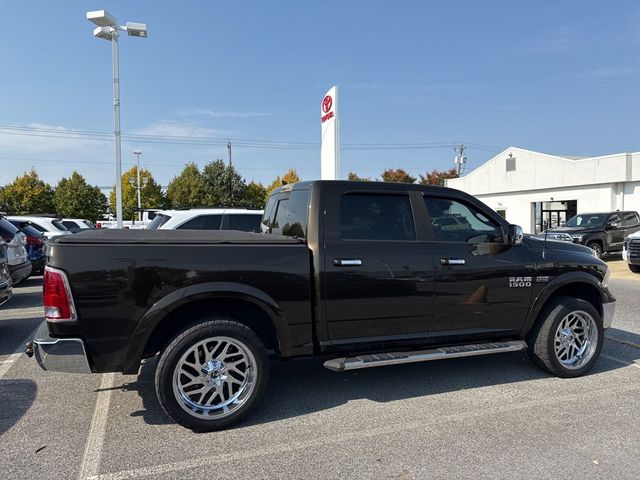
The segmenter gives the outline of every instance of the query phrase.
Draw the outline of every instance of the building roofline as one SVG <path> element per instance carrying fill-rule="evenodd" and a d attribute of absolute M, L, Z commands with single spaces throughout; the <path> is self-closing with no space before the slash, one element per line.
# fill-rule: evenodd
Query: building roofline
<path fill-rule="evenodd" d="M 489 159 L 482 164 L 458 179 L 466 178 L 472 175 L 486 166 L 494 160 L 504 155 L 513 151 L 520 151 L 542 156 L 566 161 L 576 163 L 595 160 L 596 159 L 602 159 L 624 155 L 640 155 L 640 151 L 634 152 L 625 152 L 594 156 L 590 156 L 575 158 L 541 152 L 515 146 L 511 146 L 506 148 Z M 450 180 L 456 180 L 455 178 Z"/>

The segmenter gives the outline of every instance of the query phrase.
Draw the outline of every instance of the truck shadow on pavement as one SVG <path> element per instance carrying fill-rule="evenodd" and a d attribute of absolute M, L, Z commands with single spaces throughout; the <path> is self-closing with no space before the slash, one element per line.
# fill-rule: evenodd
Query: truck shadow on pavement
<path fill-rule="evenodd" d="M 254 412 L 237 427 L 244 427 L 273 422 L 334 408 L 358 399 L 366 399 L 380 403 L 498 385 L 506 385 L 553 377 L 534 366 L 523 352 L 497 355 L 382 367 L 338 373 L 324 369 L 320 359 L 309 359 L 284 362 L 272 361 L 270 383 L 264 397 Z M 144 364 L 136 381 L 116 388 L 137 392 L 143 401 L 143 409 L 130 414 L 136 417 L 142 417 L 146 423 L 155 425 L 174 423 L 163 412 L 156 397 L 154 386 L 154 376 L 156 360 L 152 359 Z M 621 368 L 622 364 L 601 358 L 589 375 L 597 375 Z M 640 358 L 640 350 L 632 349 L 635 359 Z M 640 336 L 634 335 L 639 343 Z"/>
<path fill-rule="evenodd" d="M 34 381 L 26 379 L 5 379 L 0 381 L 0 405 L 3 405 L 0 409 L 0 436 L 14 426 L 25 414 L 30 408 L 36 398 L 37 390 L 37 386 Z"/>

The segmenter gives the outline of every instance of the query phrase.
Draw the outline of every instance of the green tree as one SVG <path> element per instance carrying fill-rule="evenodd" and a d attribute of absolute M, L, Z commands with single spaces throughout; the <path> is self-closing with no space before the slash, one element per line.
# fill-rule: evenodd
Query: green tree
<path fill-rule="evenodd" d="M 260 183 L 252 181 L 246 185 L 242 199 L 242 205 L 244 208 L 255 209 L 264 209 L 265 205 L 266 197 L 267 190 L 265 186 Z"/>
<path fill-rule="evenodd" d="M 156 183 L 150 171 L 144 168 L 140 170 L 141 194 L 141 206 L 146 209 L 151 208 L 166 208 L 166 199 L 163 193 L 160 185 Z M 137 206 L 137 167 L 133 166 L 130 170 L 126 171 L 122 176 L 122 197 L 123 219 L 128 220 L 133 218 L 133 214 Z M 115 186 L 110 193 L 109 203 L 112 212 L 116 212 L 116 203 Z"/>
<path fill-rule="evenodd" d="M 68 218 L 82 218 L 90 220 L 94 222 L 102 217 L 102 216 L 108 209 L 107 199 L 97 186 L 92 186 L 88 184 L 82 175 L 74 171 L 69 178 L 62 178 L 56 187 L 54 195 L 55 208 L 58 214 Z"/>
<path fill-rule="evenodd" d="M 412 183 L 416 182 L 416 177 L 411 176 L 411 175 L 403 169 L 399 168 L 397 169 L 388 169 L 383 172 L 381 176 L 384 182 Z"/>
<path fill-rule="evenodd" d="M 282 177 L 278 176 L 276 178 L 266 189 L 266 193 L 265 198 L 266 200 L 270 196 L 271 192 L 277 188 L 286 184 L 290 184 L 302 181 L 294 168 L 290 168 Z"/>
<path fill-rule="evenodd" d="M 207 206 L 207 191 L 204 177 L 195 163 L 187 163 L 180 175 L 174 177 L 168 185 L 167 190 L 167 199 L 171 206 L 175 208 L 186 208 L 203 207 Z"/>
<path fill-rule="evenodd" d="M 205 165 L 202 174 L 204 181 L 206 192 L 206 205 L 210 207 L 241 207 L 246 187 L 246 183 L 240 174 L 238 174 L 234 167 L 226 165 L 223 160 L 216 160 Z"/>
<path fill-rule="evenodd" d="M 452 169 L 444 171 L 440 171 L 435 169 L 430 172 L 427 172 L 425 176 L 419 175 L 420 178 L 419 183 L 425 185 L 434 185 L 445 186 L 445 179 L 458 178 L 458 173 L 456 168 L 452 168 Z"/>
<path fill-rule="evenodd" d="M 4 186 L 0 192 L 0 209 L 14 215 L 26 215 L 30 214 L 55 213 L 54 196 L 54 192 L 52 187 L 40 179 L 35 169 L 31 169 L 29 172 L 25 172 L 22 176 L 18 177 L 11 183 Z"/>
<path fill-rule="evenodd" d="M 354 172 L 349 171 L 347 179 L 350 181 L 371 181 L 371 179 L 367 177 L 361 177 L 359 176 Z"/>

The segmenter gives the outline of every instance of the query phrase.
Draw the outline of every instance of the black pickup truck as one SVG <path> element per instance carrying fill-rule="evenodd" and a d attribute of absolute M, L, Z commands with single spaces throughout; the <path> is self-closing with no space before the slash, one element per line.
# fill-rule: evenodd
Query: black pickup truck
<path fill-rule="evenodd" d="M 45 324 L 29 347 L 44 370 L 137 374 L 142 359 L 158 355 L 155 386 L 162 408 L 177 422 L 196 431 L 211 431 L 232 425 L 254 407 L 268 382 L 270 358 L 323 357 L 325 367 L 335 371 L 528 349 L 535 364 L 563 378 L 584 375 L 595 363 L 603 346 L 604 330 L 611 325 L 616 301 L 607 288 L 608 267 L 584 246 L 523 236 L 522 231 L 471 196 L 452 189 L 405 184 L 316 181 L 283 186 L 270 196 L 262 222 L 263 233 L 121 230 L 91 231 L 52 240 L 44 280 Z"/>

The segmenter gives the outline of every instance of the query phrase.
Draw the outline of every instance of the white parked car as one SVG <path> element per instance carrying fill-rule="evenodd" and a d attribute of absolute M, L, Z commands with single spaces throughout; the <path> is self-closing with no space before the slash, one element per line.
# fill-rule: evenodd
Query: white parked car
<path fill-rule="evenodd" d="M 65 226 L 60 219 L 53 217 L 29 216 L 7 216 L 6 218 L 10 221 L 15 224 L 18 222 L 30 225 L 43 234 L 48 239 L 63 235 L 68 235 L 73 234 Z"/>
<path fill-rule="evenodd" d="M 640 230 L 624 238 L 622 256 L 623 260 L 627 262 L 630 270 L 635 273 L 640 273 Z"/>
<path fill-rule="evenodd" d="M 223 208 L 215 209 L 164 210 L 156 213 L 155 217 L 146 228 L 149 229 L 179 229 L 202 230 L 235 230 L 260 233 L 260 224 L 263 214 L 263 210 L 254 210 Z"/>

